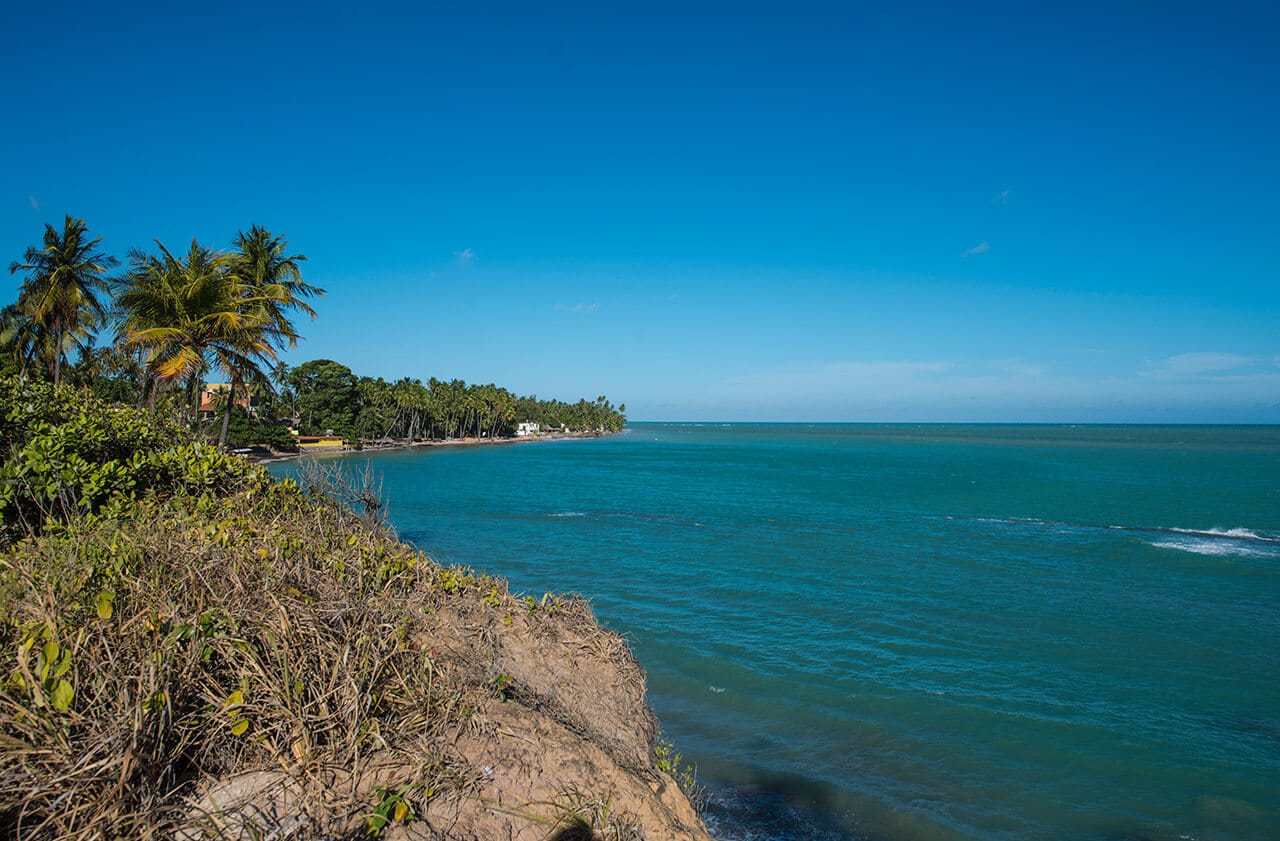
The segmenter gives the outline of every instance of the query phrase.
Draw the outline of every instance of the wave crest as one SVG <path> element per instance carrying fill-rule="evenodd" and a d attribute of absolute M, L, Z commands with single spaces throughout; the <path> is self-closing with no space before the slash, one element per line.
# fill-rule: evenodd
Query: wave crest
<path fill-rule="evenodd" d="M 1239 528 L 1221 529 L 1213 528 L 1200 530 L 1194 529 L 1170 528 L 1168 531 L 1191 535 L 1211 537 L 1222 537 L 1241 540 L 1253 540 L 1267 542 L 1280 542 L 1275 538 L 1261 535 L 1249 529 Z"/>
<path fill-rule="evenodd" d="M 1190 535 L 1203 533 L 1195 532 L 1184 538 L 1172 538 L 1149 543 L 1152 547 L 1171 549 L 1204 555 L 1227 557 L 1246 557 L 1250 558 L 1273 557 L 1277 554 L 1276 550 L 1250 545 L 1234 537 L 1225 540 L 1220 537 L 1198 537 Z"/>

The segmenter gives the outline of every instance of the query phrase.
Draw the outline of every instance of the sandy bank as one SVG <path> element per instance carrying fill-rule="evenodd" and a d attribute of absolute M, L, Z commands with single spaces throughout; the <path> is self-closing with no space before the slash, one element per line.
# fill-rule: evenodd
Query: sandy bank
<path fill-rule="evenodd" d="M 493 446 L 597 438 L 618 434 L 611 432 L 586 432 L 582 433 L 553 434 L 521 437 L 478 438 L 472 437 L 417 441 L 412 442 L 397 440 L 367 444 L 359 448 L 346 447 L 318 449 L 293 453 L 272 451 L 268 454 L 246 454 L 251 461 L 264 464 L 292 460 L 306 456 L 325 457 L 344 456 L 378 452 L 420 448 L 456 448 L 482 446 Z"/>

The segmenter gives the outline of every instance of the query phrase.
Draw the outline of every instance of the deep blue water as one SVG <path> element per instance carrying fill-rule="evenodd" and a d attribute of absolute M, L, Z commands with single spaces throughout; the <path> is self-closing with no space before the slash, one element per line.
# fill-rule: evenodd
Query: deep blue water
<path fill-rule="evenodd" d="M 516 592 L 575 591 L 591 598 L 600 621 L 626 635 L 649 675 L 649 696 L 664 728 L 713 793 L 707 820 L 719 839 L 1222 839 L 1280 839 L 1280 427 L 1188 427 L 636 424 L 605 439 L 387 453 L 366 457 L 384 480 L 393 522 L 402 536 L 438 558 L 505 575 Z"/>

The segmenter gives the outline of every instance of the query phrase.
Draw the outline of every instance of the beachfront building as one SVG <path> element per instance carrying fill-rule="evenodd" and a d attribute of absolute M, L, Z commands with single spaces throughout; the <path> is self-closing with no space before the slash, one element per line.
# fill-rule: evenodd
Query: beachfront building
<path fill-rule="evenodd" d="M 526 437 L 540 434 L 540 424 L 532 422 L 522 422 L 517 425 L 516 434 L 517 437 Z"/>
<path fill-rule="evenodd" d="M 219 415 L 225 408 L 226 396 L 231 388 L 230 384 L 224 383 L 208 383 L 204 387 L 200 397 L 199 414 L 201 420 L 209 420 Z M 255 416 L 259 398 L 246 392 L 242 386 L 236 392 L 235 405 L 247 410 L 250 416 Z"/>
<path fill-rule="evenodd" d="M 303 451 L 342 449 L 346 446 L 341 435 L 327 434 L 329 435 L 298 436 L 298 448 Z"/>

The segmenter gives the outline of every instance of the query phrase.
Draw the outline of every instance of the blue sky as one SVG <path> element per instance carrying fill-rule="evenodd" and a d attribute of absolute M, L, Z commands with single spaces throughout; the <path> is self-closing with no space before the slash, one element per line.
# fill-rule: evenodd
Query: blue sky
<path fill-rule="evenodd" d="M 224 248 L 237 230 L 262 223 L 309 257 L 307 279 L 329 289 L 291 362 L 329 356 L 366 375 L 462 378 L 565 399 L 606 393 L 638 420 L 1280 422 L 1280 14 L 1264 4 L 775 4 L 615 4 L 469 5 L 359 5 L 59 6 L 59 17 L 28 4 L 8 14 L 0 60 L 0 256 L 10 262 L 67 212 L 84 218 L 114 254 L 158 239 L 175 249 L 192 239 Z"/>

